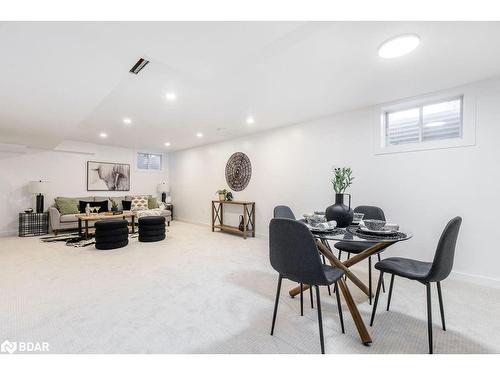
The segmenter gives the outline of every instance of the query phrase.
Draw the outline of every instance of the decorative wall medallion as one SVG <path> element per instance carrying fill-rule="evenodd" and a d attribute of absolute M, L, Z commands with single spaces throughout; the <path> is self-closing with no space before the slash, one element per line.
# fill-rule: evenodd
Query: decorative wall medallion
<path fill-rule="evenodd" d="M 244 190 L 247 186 L 250 180 L 252 171 L 251 162 L 246 154 L 239 152 L 235 152 L 229 159 L 226 165 L 225 175 L 227 183 L 230 188 L 235 191 L 240 191 Z"/>

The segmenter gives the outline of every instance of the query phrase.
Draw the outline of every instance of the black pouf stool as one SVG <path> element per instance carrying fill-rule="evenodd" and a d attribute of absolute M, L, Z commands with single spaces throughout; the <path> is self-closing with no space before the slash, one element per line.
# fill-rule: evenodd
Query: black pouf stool
<path fill-rule="evenodd" d="M 138 219 L 139 227 L 139 242 L 153 242 L 160 241 L 165 239 L 165 217 L 161 216 L 146 216 Z"/>
<path fill-rule="evenodd" d="M 123 247 L 128 244 L 128 222 L 125 220 L 110 220 L 108 219 L 95 222 L 95 245 L 96 249 L 103 250 L 115 249 Z"/>

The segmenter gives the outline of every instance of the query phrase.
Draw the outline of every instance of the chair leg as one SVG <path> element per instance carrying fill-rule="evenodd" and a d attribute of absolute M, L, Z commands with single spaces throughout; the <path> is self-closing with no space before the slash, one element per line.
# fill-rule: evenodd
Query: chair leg
<path fill-rule="evenodd" d="M 384 272 L 380 271 L 380 274 L 376 292 L 375 299 L 372 312 L 370 323 L 370 326 L 373 326 L 374 319 L 377 307 L 380 291 L 382 279 L 383 279 L 383 273 Z"/>
<path fill-rule="evenodd" d="M 345 334 L 344 324 L 343 317 L 342 307 L 339 292 L 338 285 L 336 282 L 334 286 L 334 291 L 336 295 L 338 309 L 341 327 L 342 333 Z"/>
<path fill-rule="evenodd" d="M 280 273 L 279 277 L 278 282 L 274 308 L 272 324 L 271 333 L 272 336 L 274 332 L 274 330 L 277 312 L 278 305 L 280 292 L 281 288 L 282 279 L 282 275 Z"/>
<path fill-rule="evenodd" d="M 383 279 L 382 282 L 382 292 L 384 293 L 386 292 L 385 288 L 385 284 Z M 381 257 L 379 252 L 377 255 L 379 263 L 381 261 Z"/>
<path fill-rule="evenodd" d="M 324 344 L 323 329 L 322 319 L 321 308 L 320 294 L 319 290 L 319 286 L 315 286 L 316 290 L 317 307 L 318 315 L 319 332 L 320 336 L 321 352 L 323 354 L 325 354 Z"/>
<path fill-rule="evenodd" d="M 309 287 L 310 295 L 311 308 L 314 309 L 313 297 L 312 286 Z"/>
<path fill-rule="evenodd" d="M 393 274 L 392 274 L 390 283 L 388 299 L 387 305 L 387 309 L 385 310 L 389 311 L 393 288 L 395 275 Z"/>
<path fill-rule="evenodd" d="M 371 306 L 372 302 L 372 272 L 371 257 L 372 256 L 368 257 L 368 278 L 369 278 L 368 282 L 369 286 L 368 285 L 369 291 L 369 303 Z"/>
<path fill-rule="evenodd" d="M 433 342 L 432 321 L 432 317 L 431 296 L 431 287 L 430 283 L 426 283 L 427 297 L 427 305 L 428 325 L 428 332 L 429 350 L 429 354 L 433 354 Z"/>
<path fill-rule="evenodd" d="M 326 264 L 325 256 L 322 253 L 321 255 L 323 264 Z M 330 285 L 327 285 L 328 293 L 331 297 L 331 292 Z"/>
<path fill-rule="evenodd" d="M 303 316 L 303 285 L 304 284 L 300 283 L 300 306 L 301 316 Z"/>
<path fill-rule="evenodd" d="M 338 257 L 339 260 L 341 260 L 342 252 L 343 251 L 339 250 Z"/>
<path fill-rule="evenodd" d="M 442 328 L 445 332 L 446 331 L 445 318 L 444 313 L 444 309 L 442 295 L 441 287 L 440 282 L 437 282 L 437 288 L 439 301 L 440 311 L 442 324 Z"/>

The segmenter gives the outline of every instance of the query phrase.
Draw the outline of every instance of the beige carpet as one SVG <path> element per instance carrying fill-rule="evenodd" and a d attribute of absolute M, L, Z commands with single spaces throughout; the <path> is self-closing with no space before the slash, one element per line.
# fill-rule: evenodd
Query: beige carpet
<path fill-rule="evenodd" d="M 310 310 L 308 293 L 305 298 L 305 317 L 299 317 L 299 298 L 290 299 L 286 290 L 294 284 L 284 281 L 274 338 L 269 334 L 277 275 L 269 265 L 267 239 L 253 238 L 245 240 L 236 236 L 212 232 L 206 227 L 173 221 L 165 241 L 157 243 L 140 243 L 134 238 L 126 248 L 100 252 L 92 248 L 72 248 L 60 243 L 42 243 L 36 238 L 0 238 L 1 289 L 0 318 L 0 341 L 47 341 L 52 353 L 320 353 L 316 310 Z M 346 335 L 341 335 L 335 301 L 322 287 L 323 313 L 327 353 L 427 353 L 425 288 L 417 283 L 396 279 L 391 311 L 385 312 L 386 295 L 382 295 L 375 325 L 370 329 L 374 342 L 370 348 L 361 344 L 345 306 Z M 500 291 L 447 279 L 443 285 L 448 332 L 441 331 L 436 291 L 434 287 L 435 353 L 500 353 Z M 370 306 L 359 290 L 349 284 L 365 321 L 369 320 Z M 356 271 L 365 281 L 367 276 L 365 262 Z M 389 250 L 385 256 L 394 254 L 395 250 Z"/>

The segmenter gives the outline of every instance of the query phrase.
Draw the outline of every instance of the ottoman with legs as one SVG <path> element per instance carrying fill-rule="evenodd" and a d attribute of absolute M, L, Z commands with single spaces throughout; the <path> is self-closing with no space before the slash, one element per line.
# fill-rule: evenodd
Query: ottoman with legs
<path fill-rule="evenodd" d="M 96 249 L 103 250 L 115 249 L 123 247 L 128 244 L 128 222 L 125 220 L 116 220 L 103 220 L 95 222 L 95 245 Z"/>
<path fill-rule="evenodd" d="M 160 241 L 165 239 L 165 217 L 161 216 L 145 216 L 138 219 L 139 229 L 139 242 L 153 242 Z"/>

